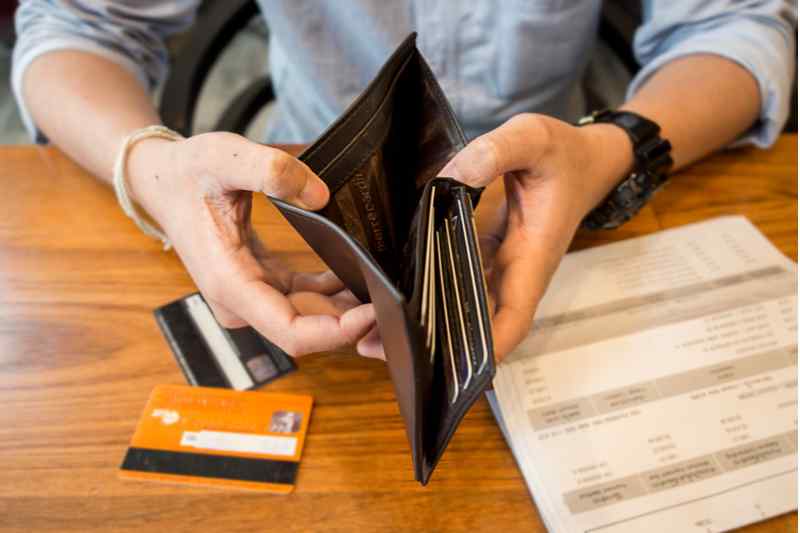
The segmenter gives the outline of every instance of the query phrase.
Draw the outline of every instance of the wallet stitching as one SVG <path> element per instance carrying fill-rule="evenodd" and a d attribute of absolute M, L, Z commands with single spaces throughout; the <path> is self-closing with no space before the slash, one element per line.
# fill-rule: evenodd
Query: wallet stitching
<path fill-rule="evenodd" d="M 356 115 L 355 108 L 354 112 L 348 116 L 337 126 L 331 131 L 329 136 L 326 138 L 319 144 L 315 147 L 313 147 L 313 150 L 307 154 L 303 154 L 303 159 L 309 159 L 314 157 L 315 155 L 332 141 L 338 131 L 344 128 Z M 322 174 L 325 168 L 329 167 L 329 164 L 319 173 Z"/>
<path fill-rule="evenodd" d="M 324 139 L 321 143 L 314 147 L 312 147 L 312 151 L 307 154 L 303 154 L 303 158 L 311 158 L 323 148 L 331 142 L 337 132 L 346 126 L 357 115 L 356 110 L 359 108 L 354 108 L 353 113 L 348 116 L 338 125 L 332 129 L 328 137 Z M 383 98 L 378 106 L 378 110 L 383 106 L 394 86 L 398 77 L 404 70 L 412 56 L 411 54 L 402 63 L 390 84 L 389 90 Z M 373 119 L 375 114 L 367 120 L 367 126 Z M 347 146 L 339 153 L 346 151 Z M 325 168 L 331 165 L 329 162 Z M 324 173 L 324 167 L 320 174 Z"/>
<path fill-rule="evenodd" d="M 429 67 L 422 57 L 423 68 L 424 76 L 427 82 L 435 82 L 430 84 L 434 97 L 450 119 L 450 123 L 459 139 L 460 147 L 462 147 L 466 144 L 463 132 L 455 116 L 438 83 L 432 75 Z M 374 121 L 379 112 L 387 102 L 390 94 L 394 89 L 400 76 L 412 57 L 408 57 L 404 62 L 390 84 L 389 89 L 379 105 L 376 112 L 361 129 L 351 142 L 340 152 L 339 156 L 325 166 L 319 173 L 324 174 L 326 170 L 342 157 L 349 147 L 353 145 L 360 136 L 363 131 Z M 381 142 L 377 143 L 376 147 L 371 151 L 356 164 L 354 168 L 346 177 L 342 179 L 342 184 L 336 189 L 337 191 L 347 183 L 360 168 L 366 160 L 373 156 L 381 147 L 389 133 L 387 130 L 382 137 Z M 332 138 L 329 137 L 326 142 Z M 353 116 L 355 115 L 351 115 L 348 120 Z"/>
<path fill-rule="evenodd" d="M 359 130 L 354 136 L 352 140 L 345 146 L 333 160 L 327 163 L 319 173 L 324 175 L 328 169 L 344 157 L 350 147 L 362 138 L 363 132 L 374 122 L 381 111 L 389 101 L 389 97 L 394 91 L 400 77 L 411 58 L 412 57 L 408 57 L 393 78 L 386 93 L 383 97 L 375 112 Z M 338 190 L 346 184 L 353 175 L 367 159 L 380 149 L 381 145 L 388 135 L 388 130 L 382 136 L 381 143 L 376 143 L 376 147 L 357 163 L 354 168 L 342 181 L 341 185 L 335 189 Z M 327 140 L 331 140 L 330 136 Z"/>
<path fill-rule="evenodd" d="M 420 56 L 424 78 L 432 89 L 433 96 L 439 105 L 445 112 L 450 120 L 448 125 L 454 129 L 460 145 L 459 148 L 463 147 L 466 143 L 464 135 L 451 107 L 450 106 L 424 58 Z M 340 153 L 334 160 L 328 163 L 319 173 L 322 174 L 335 163 L 342 158 L 347 149 L 357 141 L 365 129 L 369 127 L 386 104 L 400 77 L 413 56 L 409 56 L 403 63 L 392 80 L 386 93 L 378 106 L 376 112 L 359 131 L 354 138 Z M 366 160 L 370 158 L 378 151 L 388 135 L 388 130 L 382 137 L 381 141 L 376 143 L 376 147 L 358 162 L 350 173 L 342 179 L 341 185 L 331 192 L 334 193 L 344 186 L 361 167 Z M 355 114 L 348 117 L 339 127 L 343 127 Z M 332 136 L 326 139 L 326 143 L 331 140 Z"/>
<path fill-rule="evenodd" d="M 348 175 L 342 180 L 342 184 L 337 190 L 337 191 L 346 185 L 347 183 L 352 177 L 355 174 L 360 170 L 363 164 L 382 148 L 382 146 L 388 136 L 389 132 L 387 131 L 380 137 L 382 137 L 380 142 L 376 143 L 376 147 L 360 159 Z"/>

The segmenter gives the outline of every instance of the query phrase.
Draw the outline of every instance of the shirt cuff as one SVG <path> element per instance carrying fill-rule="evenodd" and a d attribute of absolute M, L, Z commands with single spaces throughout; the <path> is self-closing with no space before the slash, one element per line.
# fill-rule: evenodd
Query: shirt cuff
<path fill-rule="evenodd" d="M 670 61 L 693 54 L 714 54 L 735 62 L 750 72 L 757 82 L 761 97 L 760 117 L 754 126 L 729 146 L 754 145 L 761 148 L 769 148 L 781 133 L 789 113 L 789 98 L 794 70 L 794 65 L 786 51 L 795 45 L 788 43 L 781 32 L 753 21 L 744 19 L 730 23 L 724 27 L 693 36 L 671 47 L 663 53 L 657 55 L 638 72 L 628 87 L 626 99 L 630 99 L 654 72 Z"/>
<path fill-rule="evenodd" d="M 131 72 L 144 88 L 149 88 L 149 82 L 146 74 L 142 68 L 125 55 L 103 47 L 92 40 L 71 36 L 67 38 L 61 38 L 49 39 L 39 45 L 26 48 L 24 54 L 14 55 L 11 80 L 12 88 L 23 123 L 32 140 L 38 144 L 46 144 L 48 140 L 35 124 L 23 98 L 23 81 L 26 70 L 35 59 L 49 52 L 63 50 L 73 50 L 82 51 L 94 54 L 109 60 Z"/>

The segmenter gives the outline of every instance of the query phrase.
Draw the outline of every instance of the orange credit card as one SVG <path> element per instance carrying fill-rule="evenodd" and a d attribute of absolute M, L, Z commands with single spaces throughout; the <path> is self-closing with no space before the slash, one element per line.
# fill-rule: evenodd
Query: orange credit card
<path fill-rule="evenodd" d="M 138 425 L 121 467 L 120 476 L 126 478 L 220 486 L 289 494 L 293 490 L 309 421 L 313 401 L 311 396 L 237 391 L 228 389 L 167 385 L 160 385 L 153 390 Z"/>

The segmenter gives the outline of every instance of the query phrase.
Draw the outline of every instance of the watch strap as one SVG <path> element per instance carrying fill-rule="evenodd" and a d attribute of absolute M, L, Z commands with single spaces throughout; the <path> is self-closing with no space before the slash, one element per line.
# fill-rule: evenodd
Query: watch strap
<path fill-rule="evenodd" d="M 656 123 L 630 111 L 621 111 L 601 110 L 581 119 L 577 124 L 581 126 L 598 123 L 610 123 L 622 128 L 631 140 L 634 152 L 634 170 L 614 188 L 601 203 L 586 216 L 581 225 L 588 229 L 612 229 L 620 226 L 629 220 L 648 202 L 651 197 L 667 180 L 668 172 L 674 162 L 671 156 L 671 145 L 669 141 L 660 137 L 660 127 Z"/>

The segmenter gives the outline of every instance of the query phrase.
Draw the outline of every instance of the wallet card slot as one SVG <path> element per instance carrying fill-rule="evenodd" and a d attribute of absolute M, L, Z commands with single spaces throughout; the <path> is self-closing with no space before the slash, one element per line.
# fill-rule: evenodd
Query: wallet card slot
<path fill-rule="evenodd" d="M 436 186 L 431 186 L 430 191 L 430 200 L 426 208 L 427 212 L 425 249 L 424 267 L 422 281 L 421 321 L 426 330 L 426 345 L 429 349 L 431 362 L 433 362 L 436 350 L 435 326 L 436 316 L 435 294 L 434 257 L 433 237 L 434 233 L 434 217 Z"/>
<path fill-rule="evenodd" d="M 465 204 L 470 201 L 463 191 L 458 191 L 455 201 L 455 211 L 452 218 L 455 231 L 456 252 L 460 257 L 459 265 L 465 270 L 460 278 L 467 303 L 464 308 L 468 324 L 468 333 L 471 338 L 471 351 L 478 374 L 484 370 L 488 361 L 488 354 L 489 350 L 487 340 L 488 336 L 482 310 L 482 303 L 480 299 L 480 291 L 485 289 L 484 283 L 476 278 L 483 276 L 476 253 L 472 248 L 477 244 L 477 235 L 473 234 L 472 217 L 468 216 Z"/>
<path fill-rule="evenodd" d="M 406 241 L 403 247 L 400 260 L 400 273 L 398 286 L 408 300 L 410 309 L 415 313 L 420 324 L 424 326 L 425 320 L 423 313 L 424 301 L 423 296 L 425 284 L 425 264 L 430 256 L 426 256 L 428 249 L 433 250 L 434 246 L 429 239 L 428 230 L 434 231 L 435 225 L 430 208 L 436 204 L 431 202 L 431 195 L 436 196 L 435 188 L 432 183 L 423 190 L 416 210 L 411 221 Z M 433 276 L 430 270 L 427 275 Z"/>
<path fill-rule="evenodd" d="M 412 221 L 424 189 L 442 167 L 466 143 L 463 134 L 432 73 L 417 49 L 411 35 L 390 59 L 364 93 L 320 139 L 299 157 L 328 184 L 331 191 L 331 203 L 319 213 L 341 227 L 367 249 L 390 278 L 402 285 L 403 244 L 413 235 Z"/>
<path fill-rule="evenodd" d="M 456 257 L 453 244 L 452 225 L 449 218 L 444 218 L 443 223 L 443 235 L 444 233 L 446 264 L 441 266 L 447 269 L 448 274 L 445 278 L 448 285 L 447 289 L 448 297 L 447 302 L 455 316 L 453 322 L 456 332 L 458 356 L 456 360 L 459 368 L 460 381 L 459 385 L 465 389 L 469 387 L 473 375 L 472 354 L 471 344 L 468 339 L 467 332 L 467 325 L 464 317 L 465 311 L 464 300 L 462 300 L 461 282 L 456 267 Z"/>
<path fill-rule="evenodd" d="M 435 186 L 431 188 L 428 205 L 424 207 L 428 210 L 425 228 L 426 237 L 425 244 L 425 251 L 424 266 L 422 284 L 421 310 L 420 315 L 423 324 L 427 322 L 428 312 L 430 305 L 431 284 L 429 283 L 431 271 L 433 245 L 432 241 L 433 233 L 433 213 L 435 200 L 436 190 Z"/>
<path fill-rule="evenodd" d="M 490 384 L 494 373 L 486 373 L 479 376 L 471 388 L 460 391 L 459 398 L 455 402 L 444 404 L 439 407 L 439 413 L 437 417 L 437 424 L 432 434 L 426 437 L 427 446 L 425 454 L 424 477 L 427 478 L 441 457 L 454 434 L 459 424 L 469 409 L 483 394 L 485 390 Z"/>
<path fill-rule="evenodd" d="M 486 291 L 471 200 L 477 196 L 478 191 L 447 178 L 437 178 L 432 183 L 437 189 L 433 222 L 439 255 L 436 259 L 439 302 L 437 308 L 448 315 L 449 321 L 439 317 L 439 336 L 434 364 L 433 400 L 428 408 L 436 412 L 426 429 L 425 442 L 426 470 L 433 468 L 467 410 L 478 399 L 493 377 L 494 371 L 492 346 Z M 453 320 L 460 316 L 464 320 Z M 443 338 L 449 333 L 450 339 Z"/>
<path fill-rule="evenodd" d="M 460 391 L 457 366 L 455 359 L 455 354 L 454 337 L 451 325 L 451 316 L 448 307 L 448 298 L 445 287 L 446 270 L 443 266 L 445 260 L 442 243 L 441 232 L 436 232 L 437 266 L 436 270 L 438 274 L 439 287 L 441 297 L 439 301 L 439 305 L 442 309 L 440 322 L 443 333 L 441 336 L 443 357 L 443 364 L 447 365 L 447 370 L 444 374 L 450 395 L 449 403 L 453 404 L 457 401 Z"/>
<path fill-rule="evenodd" d="M 411 446 L 418 481 L 425 483 L 464 414 L 488 385 L 492 375 L 491 337 L 480 338 L 481 329 L 490 327 L 482 286 L 478 289 L 481 306 L 472 313 L 477 272 L 472 265 L 480 260 L 478 247 L 472 247 L 473 233 L 463 244 L 465 227 L 473 222 L 453 202 L 462 193 L 477 201 L 480 192 L 451 180 L 436 178 L 443 167 L 467 142 L 433 74 L 409 36 L 366 90 L 300 158 L 331 187 L 331 203 L 317 214 L 277 201 L 276 205 L 327 264 L 362 301 L 373 301 L 390 373 Z M 483 362 L 487 345 L 489 364 Z M 483 325 L 477 318 L 477 313 L 485 317 Z"/>
<path fill-rule="evenodd" d="M 340 225 L 369 250 L 391 279 L 398 280 L 402 274 L 400 266 L 402 259 L 399 255 L 405 237 L 411 235 L 413 214 L 417 211 L 421 193 L 414 179 L 414 143 L 409 144 L 410 139 L 420 139 L 417 127 L 409 127 L 399 115 L 405 112 L 405 98 L 396 94 L 405 94 L 409 90 L 402 90 L 398 85 L 414 85 L 411 80 L 415 79 L 419 56 L 409 55 L 396 71 L 373 115 L 357 130 L 353 132 L 344 148 L 316 172 L 329 186 L 331 193 L 331 203 L 319 213 Z M 399 151 L 409 151 L 396 159 L 389 155 Z M 397 135 L 395 130 L 402 130 L 404 135 Z"/>
<path fill-rule="evenodd" d="M 488 304 L 487 300 L 488 290 L 484 273 L 478 234 L 476 228 L 471 198 L 462 190 L 457 205 L 461 214 L 464 243 L 468 262 L 471 266 L 470 271 L 470 282 L 474 297 L 473 310 L 476 317 L 481 349 L 481 355 L 478 373 L 482 373 L 486 369 L 493 354 L 492 345 L 493 341 L 490 329 Z"/>

